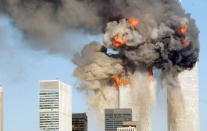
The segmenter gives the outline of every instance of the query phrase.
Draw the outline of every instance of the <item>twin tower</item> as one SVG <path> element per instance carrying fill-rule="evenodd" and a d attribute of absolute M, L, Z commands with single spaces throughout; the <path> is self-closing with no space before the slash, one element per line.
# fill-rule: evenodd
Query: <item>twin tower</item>
<path fill-rule="evenodd" d="M 142 122 L 143 117 L 137 112 L 133 103 L 133 98 L 129 97 L 130 91 L 130 87 L 125 86 L 121 87 L 120 85 L 120 108 L 132 108 L 132 113 L 133 121 L 139 121 L 137 122 L 143 127 L 139 130 L 142 131 L 149 131 L 154 130 L 167 131 L 165 130 L 172 131 L 199 131 L 199 110 L 198 77 L 198 68 L 197 63 L 196 65 L 193 69 L 189 71 L 187 70 L 178 75 L 178 81 L 180 84 L 180 89 L 179 93 L 181 93 L 182 99 L 181 105 L 179 105 L 180 101 L 179 100 L 181 99 L 174 97 L 178 94 L 172 92 L 165 87 L 161 87 L 161 82 L 158 81 L 156 94 L 157 96 L 157 102 L 155 107 L 153 107 L 151 116 L 149 116 L 149 122 L 143 123 L 139 122 L 141 120 Z M 155 77 L 160 73 L 154 73 Z M 141 106 L 143 105 L 138 105 Z"/>

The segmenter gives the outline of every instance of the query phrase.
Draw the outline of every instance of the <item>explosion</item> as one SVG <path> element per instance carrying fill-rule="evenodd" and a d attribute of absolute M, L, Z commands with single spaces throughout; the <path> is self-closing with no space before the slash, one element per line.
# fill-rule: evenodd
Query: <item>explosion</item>
<path fill-rule="evenodd" d="M 125 45 L 126 43 L 126 41 L 122 39 L 121 40 L 118 36 L 114 36 L 113 38 L 114 40 L 113 44 L 114 48 L 117 48 Z"/>
<path fill-rule="evenodd" d="M 188 28 L 183 27 L 181 28 L 179 29 L 181 30 L 179 30 L 182 35 L 186 35 L 187 29 Z"/>
<path fill-rule="evenodd" d="M 118 92 L 119 90 L 119 86 L 122 85 L 127 85 L 131 83 L 131 80 L 128 78 L 120 78 L 119 76 L 115 76 L 114 81 L 116 86 L 115 87 Z"/>
<path fill-rule="evenodd" d="M 135 30 L 139 24 L 139 22 L 135 17 L 131 17 L 128 21 Z"/>
<path fill-rule="evenodd" d="M 107 86 L 114 86 L 110 81 L 114 81 L 116 90 L 120 91 L 120 86 L 121 84 L 123 89 L 126 85 L 130 87 L 132 92 L 127 99 L 134 100 L 134 104 L 129 106 L 138 114 L 135 119 L 140 123 L 140 130 L 147 131 L 151 131 L 151 122 L 150 117 L 152 108 L 155 102 L 155 82 L 153 79 L 153 68 L 158 69 L 162 71 L 161 78 L 163 86 L 168 88 L 169 98 L 168 103 L 171 109 L 170 112 L 174 112 L 181 114 L 185 114 L 185 110 L 183 110 L 182 96 L 178 81 L 176 80 L 178 74 L 184 70 L 193 68 L 198 59 L 198 54 L 199 50 L 198 45 L 197 32 L 192 32 L 194 25 L 193 20 L 188 17 L 181 17 L 172 15 L 174 16 L 167 16 L 165 20 L 161 21 L 152 27 L 143 17 L 143 20 L 134 16 L 130 16 L 130 19 L 124 18 L 120 19 L 117 21 L 111 21 L 107 23 L 103 40 L 105 45 L 98 44 L 103 47 L 101 48 L 110 49 L 116 51 L 116 54 L 108 54 L 107 51 L 103 51 L 99 50 L 98 52 L 106 55 L 114 60 L 121 60 L 120 66 L 124 70 L 119 72 L 114 71 L 117 70 L 115 66 L 112 67 L 113 73 L 103 79 L 94 79 L 93 81 L 99 82 L 99 87 L 96 87 L 96 92 L 98 89 L 101 93 Z M 99 68 L 91 70 L 91 68 L 84 70 L 85 66 L 91 66 L 96 64 L 104 71 L 104 67 L 101 63 L 92 63 L 77 68 L 81 70 L 81 73 L 77 73 L 76 69 L 74 76 L 80 77 L 85 74 L 98 76 L 97 72 Z M 111 99 L 115 102 L 119 101 L 116 96 L 116 94 L 107 97 L 103 96 L 99 96 L 107 99 Z M 172 123 L 174 129 L 181 131 L 185 130 L 177 125 Z M 102 109 L 97 102 L 95 108 L 99 107 L 100 116 L 103 115 Z M 110 108 L 117 105 L 111 105 L 109 104 L 104 107 Z M 130 81 L 122 78 L 129 76 Z M 171 117 L 173 121 L 178 117 Z M 104 61 L 106 61 L 102 58 L 96 58 Z M 147 28 L 151 29 L 151 31 L 147 31 Z M 137 77 L 142 77 L 142 79 L 137 79 Z M 169 115 L 174 115 L 174 113 L 169 113 Z M 86 52 L 84 48 L 82 52 Z M 172 92 L 174 93 L 177 95 L 172 95 Z M 89 83 L 94 84 L 94 83 L 90 81 Z M 93 53 L 95 55 L 97 51 Z M 176 84 L 170 84 L 176 82 Z M 79 57 L 84 57 L 83 55 Z"/>

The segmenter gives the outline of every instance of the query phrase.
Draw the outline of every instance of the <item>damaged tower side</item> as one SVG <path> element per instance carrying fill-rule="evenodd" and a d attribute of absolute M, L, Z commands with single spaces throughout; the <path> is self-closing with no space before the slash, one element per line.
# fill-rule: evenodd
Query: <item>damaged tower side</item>
<path fill-rule="evenodd" d="M 185 115 L 185 119 L 186 131 L 199 131 L 199 97 L 198 80 L 198 64 L 196 64 L 196 65 L 193 69 L 189 71 L 185 71 L 180 74 L 179 77 L 178 76 L 180 82 L 183 96 L 183 98 L 185 105 L 184 104 L 186 114 Z"/>

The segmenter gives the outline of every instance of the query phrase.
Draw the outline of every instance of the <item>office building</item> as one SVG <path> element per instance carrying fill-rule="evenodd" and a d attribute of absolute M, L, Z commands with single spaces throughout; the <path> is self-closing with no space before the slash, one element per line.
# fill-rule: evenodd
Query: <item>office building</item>
<path fill-rule="evenodd" d="M 120 94 L 119 92 L 120 100 L 120 108 L 131 108 L 132 110 L 132 117 L 133 121 L 138 121 L 140 125 L 140 127 L 139 125 L 140 130 L 149 131 L 151 131 L 151 108 L 154 102 L 155 98 L 155 84 L 153 81 L 149 84 L 148 80 L 145 84 L 139 85 L 139 83 L 135 83 L 140 86 L 137 86 L 133 87 L 133 85 L 120 85 Z M 142 79 L 141 77 L 137 77 L 138 81 L 142 81 Z M 146 97 L 146 96 L 150 96 L 151 97 Z M 139 74 L 140 76 L 142 75 L 140 74 Z M 142 89 L 142 90 L 139 89 L 143 88 Z M 143 97 L 140 97 L 141 96 Z"/>
<path fill-rule="evenodd" d="M 185 110 L 185 114 L 184 125 L 185 131 L 197 131 L 201 130 L 199 128 L 199 91 L 198 84 L 199 86 L 198 79 L 198 64 L 196 64 L 196 65 L 193 69 L 189 71 L 187 70 L 183 72 L 179 75 L 179 79 L 182 91 L 182 93 L 185 105 L 184 104 Z M 169 126 L 169 130 L 170 131 L 174 130 L 170 128 L 174 128 L 171 125 L 170 121 L 169 120 L 168 126 Z"/>
<path fill-rule="evenodd" d="M 72 116 L 72 131 L 88 131 L 88 122 L 86 113 L 73 113 Z"/>
<path fill-rule="evenodd" d="M 72 131 L 72 97 L 71 90 L 72 90 L 70 86 L 58 80 L 48 80 L 46 81 L 40 81 L 39 86 L 39 130 L 42 131 Z"/>
<path fill-rule="evenodd" d="M 131 85 L 120 85 L 119 88 L 119 108 L 128 108 L 132 109 L 132 118 L 133 120 L 138 121 L 139 115 L 137 111 L 135 111 L 134 106 L 134 99 L 133 95 L 130 96 L 129 94 L 133 94 L 132 91 L 134 91 L 130 88 L 133 88 L 129 86 Z"/>
<path fill-rule="evenodd" d="M 1 83 L 0 84 L 0 131 L 3 131 L 3 91 Z"/>
<path fill-rule="evenodd" d="M 119 108 L 121 109 L 105 109 L 105 131 L 117 131 L 118 126 L 119 127 L 122 127 L 123 122 L 130 121 L 132 121 L 132 109 L 126 108 L 121 108 L 123 109 Z"/>

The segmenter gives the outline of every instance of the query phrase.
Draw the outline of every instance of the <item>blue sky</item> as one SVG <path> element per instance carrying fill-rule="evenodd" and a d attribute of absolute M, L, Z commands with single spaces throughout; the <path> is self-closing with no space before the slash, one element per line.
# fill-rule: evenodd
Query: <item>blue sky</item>
<path fill-rule="evenodd" d="M 56 77 L 65 82 L 75 87 L 78 85 L 75 82 L 75 80 L 72 76 L 72 73 L 76 66 L 68 59 L 66 59 L 58 55 L 53 55 L 49 54 L 45 51 L 35 51 L 30 49 L 22 39 L 22 34 L 15 28 L 11 25 L 9 20 L 4 18 L 0 18 L 0 30 L 4 30 L 3 35 L 0 31 L 0 40 L 2 36 L 4 41 L 0 41 L 0 57 L 0 81 L 3 85 L 4 95 L 4 131 L 38 131 L 38 81 L 41 80 L 56 79 Z M 199 64 L 199 78 L 200 108 L 200 123 L 201 131 L 207 131 L 207 96 L 206 94 L 207 90 L 206 86 L 207 78 L 207 46 L 205 43 L 207 39 L 206 35 L 207 33 L 207 18 L 205 13 L 207 12 L 207 0 L 183 0 L 183 5 L 187 12 L 191 13 L 193 18 L 195 18 L 198 26 L 200 30 L 200 40 L 201 48 Z M 87 110 L 85 98 L 84 94 L 79 92 L 73 87 L 73 112 L 84 112 Z M 73 38 L 73 42 L 77 44 L 82 43 L 88 43 L 93 40 L 101 41 L 102 37 L 100 36 L 92 36 L 80 34 L 74 34 L 71 36 Z M 78 41 L 80 36 L 85 39 Z M 92 130 L 92 127 L 89 127 L 89 130 Z"/>

